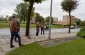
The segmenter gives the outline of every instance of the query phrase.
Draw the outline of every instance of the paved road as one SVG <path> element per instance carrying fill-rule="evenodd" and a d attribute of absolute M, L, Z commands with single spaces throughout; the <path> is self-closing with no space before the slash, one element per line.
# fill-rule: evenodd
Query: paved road
<path fill-rule="evenodd" d="M 5 37 L 10 37 L 10 32 L 9 28 L 3 28 L 5 29 L 0 29 L 0 38 Z M 67 33 L 68 32 L 68 28 L 64 28 L 60 29 L 52 29 L 51 31 L 52 35 L 54 33 Z M 36 28 L 31 28 L 30 31 L 30 35 L 35 35 L 36 30 L 34 29 Z M 25 29 L 23 27 L 20 32 L 20 35 L 23 36 L 25 35 Z M 77 32 L 81 29 L 72 29 L 71 32 Z M 48 31 L 45 31 L 46 34 L 48 34 Z"/>

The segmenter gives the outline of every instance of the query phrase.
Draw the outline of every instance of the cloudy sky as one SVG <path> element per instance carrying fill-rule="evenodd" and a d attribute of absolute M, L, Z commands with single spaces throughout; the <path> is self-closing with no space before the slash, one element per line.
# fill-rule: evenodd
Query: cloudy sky
<path fill-rule="evenodd" d="M 14 12 L 15 7 L 16 9 L 16 5 L 24 1 L 20 0 L 0 0 L 0 16 L 4 16 L 9 15 L 9 16 L 13 14 Z M 44 1 L 44 2 L 40 4 L 36 4 L 34 5 L 35 9 L 35 12 L 39 13 L 44 17 L 46 17 L 50 15 L 50 0 L 48 0 Z M 62 20 L 63 15 L 67 15 L 69 13 L 67 13 L 61 9 L 61 5 L 60 5 L 62 0 L 53 0 L 53 15 L 51 16 L 59 18 L 59 20 Z M 79 19 L 85 20 L 85 0 L 80 0 L 79 5 L 76 10 L 72 12 L 72 16 L 73 15 L 77 18 L 81 18 Z"/>

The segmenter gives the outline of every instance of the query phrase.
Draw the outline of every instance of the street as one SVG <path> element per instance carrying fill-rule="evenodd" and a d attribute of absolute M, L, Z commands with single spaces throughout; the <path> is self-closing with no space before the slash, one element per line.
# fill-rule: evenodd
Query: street
<path fill-rule="evenodd" d="M 10 37 L 10 32 L 9 28 L 3 28 L 5 29 L 0 29 L 0 38 L 5 37 Z M 68 33 L 68 28 L 62 28 L 60 29 L 51 29 L 51 34 L 53 34 L 56 33 L 54 34 L 59 33 Z M 35 28 L 31 28 L 30 31 L 30 36 L 33 35 L 35 36 L 36 29 Z M 20 32 L 20 36 L 25 36 L 25 28 L 21 28 Z M 78 32 L 80 30 L 78 29 L 71 29 L 71 32 Z M 45 32 L 45 35 L 49 33 L 49 31 L 47 29 Z M 40 34 L 40 33 L 39 32 L 39 34 Z"/>

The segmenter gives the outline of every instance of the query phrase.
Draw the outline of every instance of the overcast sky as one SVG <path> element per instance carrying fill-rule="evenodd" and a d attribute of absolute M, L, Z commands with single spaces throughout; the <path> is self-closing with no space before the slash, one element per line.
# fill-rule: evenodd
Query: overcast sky
<path fill-rule="evenodd" d="M 9 15 L 9 16 L 13 14 L 14 13 L 14 9 L 17 7 L 15 6 L 23 1 L 21 0 L 0 0 L 0 16 L 4 16 Z M 48 0 L 44 1 L 44 2 L 40 4 L 36 4 L 34 5 L 35 9 L 35 12 L 39 13 L 44 17 L 46 17 L 50 15 L 50 0 Z M 67 15 L 69 13 L 67 13 L 61 9 L 61 1 L 63 0 L 53 0 L 53 15 L 51 16 L 59 18 L 59 20 L 62 20 L 63 15 Z M 79 5 L 76 10 L 72 12 L 72 16 L 73 15 L 77 18 L 81 18 L 79 19 L 85 20 L 85 0 L 80 0 Z"/>

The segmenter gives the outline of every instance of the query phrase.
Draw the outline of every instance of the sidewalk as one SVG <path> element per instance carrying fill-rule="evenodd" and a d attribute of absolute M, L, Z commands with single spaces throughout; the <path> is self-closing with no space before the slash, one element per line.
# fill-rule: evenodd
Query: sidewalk
<path fill-rule="evenodd" d="M 10 38 L 0 38 L 0 55 L 4 55 L 9 51 L 19 47 L 18 44 L 19 43 L 14 42 L 15 48 L 11 49 L 10 46 L 10 42 L 9 44 Z M 29 39 L 26 37 L 22 37 L 21 40 L 24 45 L 27 44 L 34 42 L 46 40 L 48 39 L 48 34 L 44 35 L 40 35 L 37 37 L 36 38 L 33 34 L 31 37 L 33 38 Z M 57 33 L 52 33 L 51 38 L 53 39 L 58 38 L 69 37 L 76 36 L 76 33 L 69 33 L 71 34 L 67 33 L 59 33 L 55 34 Z"/>

